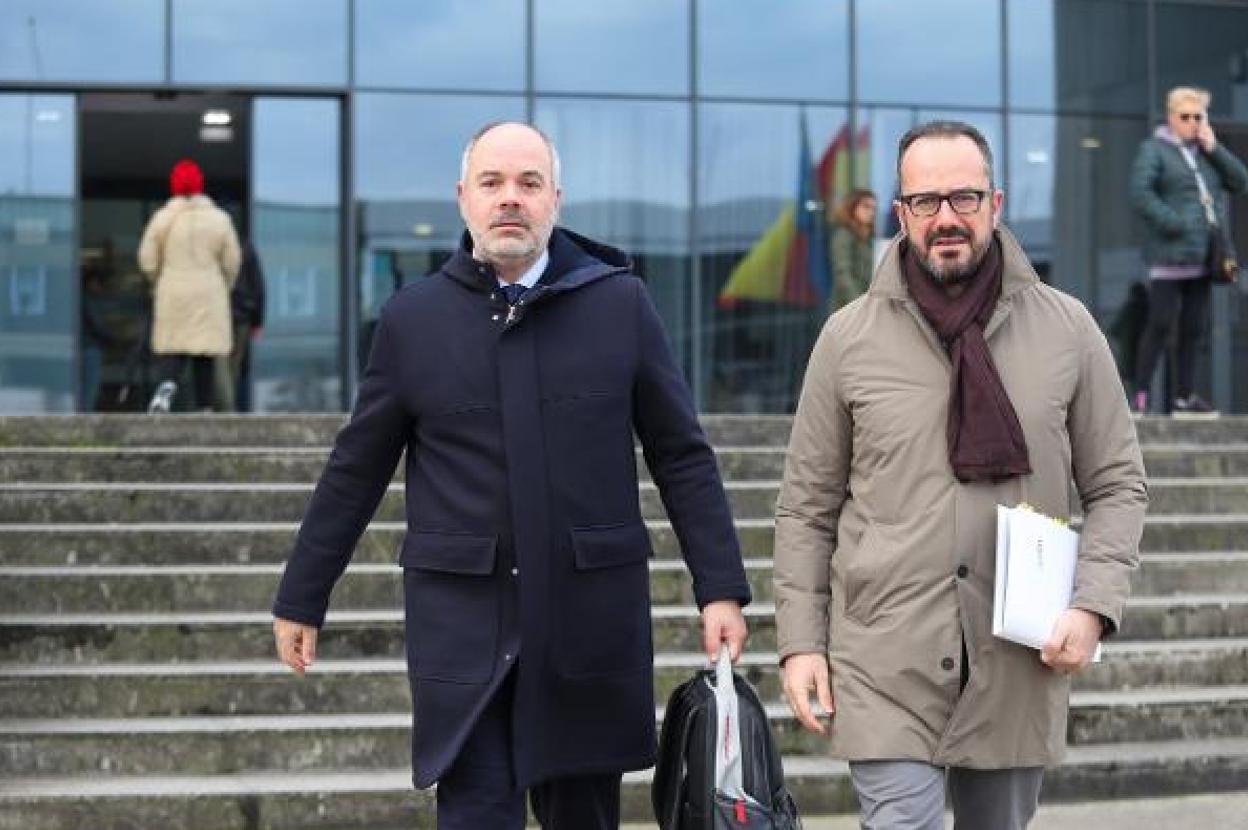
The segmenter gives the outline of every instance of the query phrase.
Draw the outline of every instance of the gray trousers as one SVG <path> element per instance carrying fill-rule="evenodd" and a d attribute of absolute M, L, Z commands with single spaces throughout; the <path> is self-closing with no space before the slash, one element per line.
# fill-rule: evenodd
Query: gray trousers
<path fill-rule="evenodd" d="M 944 830 L 946 787 L 955 819 L 954 830 L 1024 830 L 1036 812 L 1043 775 L 1043 767 L 980 770 L 964 768 L 944 768 L 916 761 L 873 761 L 850 763 L 851 778 L 860 805 L 862 830 Z"/>

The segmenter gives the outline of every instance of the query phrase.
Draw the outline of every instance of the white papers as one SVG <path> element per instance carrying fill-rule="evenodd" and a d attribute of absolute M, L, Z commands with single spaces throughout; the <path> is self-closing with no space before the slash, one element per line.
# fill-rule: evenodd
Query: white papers
<path fill-rule="evenodd" d="M 993 635 L 1039 649 L 1048 639 L 1059 616 L 1070 607 L 1079 543 L 1079 534 L 1055 520 L 1024 507 L 1007 508 L 999 505 L 997 511 L 996 577 L 994 589 Z M 1098 645 L 1091 660 L 1099 661 L 1102 648 Z"/>

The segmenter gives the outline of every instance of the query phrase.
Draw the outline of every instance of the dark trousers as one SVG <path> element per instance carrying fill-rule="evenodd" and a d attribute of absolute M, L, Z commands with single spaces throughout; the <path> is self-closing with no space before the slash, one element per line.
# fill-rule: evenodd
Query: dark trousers
<path fill-rule="evenodd" d="M 228 402 L 220 400 L 218 368 L 215 358 L 211 356 L 183 354 L 168 354 L 157 356 L 156 375 L 158 381 L 173 380 L 180 385 L 174 401 L 186 404 L 175 408 L 193 412 L 205 408 L 212 408 L 216 411 L 229 411 Z M 189 368 L 193 381 L 191 389 L 186 389 L 184 376 Z"/>
<path fill-rule="evenodd" d="M 511 717 L 513 681 L 510 677 L 500 688 L 473 729 L 454 763 L 437 783 L 437 830 L 523 830 L 525 823 L 525 791 L 517 789 L 511 761 Z M 527 793 L 534 814 L 543 830 L 618 830 L 620 806 L 620 773 L 555 779 L 533 786 Z"/>
<path fill-rule="evenodd" d="M 1185 398 L 1194 391 L 1195 362 L 1198 348 L 1206 337 L 1210 320 L 1210 305 L 1211 280 L 1206 277 L 1201 278 L 1172 280 L 1156 279 L 1150 281 L 1148 322 L 1141 337 L 1137 352 L 1135 385 L 1137 390 L 1148 390 L 1157 361 L 1177 322 L 1175 396 Z"/>

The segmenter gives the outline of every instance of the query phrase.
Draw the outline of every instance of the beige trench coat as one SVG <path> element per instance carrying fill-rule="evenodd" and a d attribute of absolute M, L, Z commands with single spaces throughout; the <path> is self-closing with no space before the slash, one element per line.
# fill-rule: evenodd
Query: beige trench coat
<path fill-rule="evenodd" d="M 946 420 L 951 362 L 903 284 L 897 240 L 886 252 L 867 294 L 828 320 L 813 351 L 791 436 L 777 512 L 774 577 L 780 654 L 828 653 L 837 708 L 832 731 L 832 753 L 849 760 L 914 759 L 939 765 L 986 769 L 1057 764 L 1064 750 L 1070 680 L 1041 664 L 1038 651 L 993 638 L 991 620 L 995 558 L 995 505 L 1025 503 L 1064 519 L 1080 504 L 1084 515 L 1073 605 L 1100 614 L 1117 628 L 1137 558 L 1147 500 L 1143 463 L 1121 383 L 1105 339 L 1082 303 L 1041 283 L 1013 236 L 1001 229 L 1004 263 L 1002 295 L 985 331 L 993 359 L 1024 429 L 1033 473 L 996 484 L 959 484 L 947 459 Z M 960 691 L 964 638 L 970 663 L 968 685 Z"/>
<path fill-rule="evenodd" d="M 204 195 L 172 198 L 149 220 L 139 247 L 139 263 L 142 270 L 154 283 L 154 315 L 151 346 L 155 354 L 228 355 L 233 345 L 229 294 L 239 271 L 241 257 L 238 239 L 228 215 Z"/>

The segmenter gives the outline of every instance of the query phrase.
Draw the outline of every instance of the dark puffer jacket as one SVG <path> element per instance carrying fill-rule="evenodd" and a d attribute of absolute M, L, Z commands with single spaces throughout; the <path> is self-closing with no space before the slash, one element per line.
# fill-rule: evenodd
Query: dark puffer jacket
<path fill-rule="evenodd" d="M 1208 251 L 1209 227 L 1193 173 L 1169 130 L 1163 127 L 1142 143 L 1134 163 L 1130 184 L 1131 205 L 1144 220 L 1148 230 L 1144 253 L 1148 265 L 1186 265 L 1203 263 Z M 1213 194 L 1220 223 L 1227 222 L 1227 194 L 1248 192 L 1248 168 L 1219 143 L 1210 154 L 1197 149 L 1196 159 L 1202 176 Z"/>

